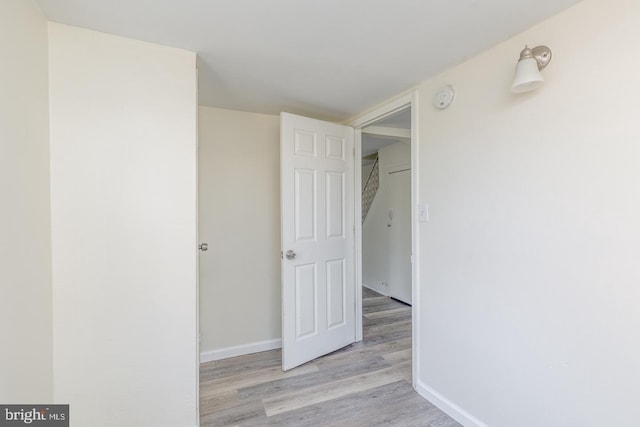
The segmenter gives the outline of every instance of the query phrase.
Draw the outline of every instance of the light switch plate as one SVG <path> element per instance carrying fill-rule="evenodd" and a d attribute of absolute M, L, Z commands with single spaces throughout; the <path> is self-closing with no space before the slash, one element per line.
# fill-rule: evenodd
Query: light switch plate
<path fill-rule="evenodd" d="M 418 216 L 419 222 L 425 223 L 429 221 L 429 215 L 428 204 L 419 204 L 418 207 Z"/>

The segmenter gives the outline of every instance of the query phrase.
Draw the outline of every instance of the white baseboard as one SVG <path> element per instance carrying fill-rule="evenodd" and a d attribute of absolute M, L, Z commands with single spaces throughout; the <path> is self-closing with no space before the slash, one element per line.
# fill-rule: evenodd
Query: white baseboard
<path fill-rule="evenodd" d="M 383 287 L 379 287 L 379 288 L 375 286 L 364 284 L 362 284 L 362 286 L 368 289 L 380 294 L 384 296 L 389 296 L 388 289 L 383 289 Z"/>
<path fill-rule="evenodd" d="M 470 414 L 454 403 L 443 396 L 435 390 L 419 381 L 417 381 L 416 391 L 423 397 L 428 400 L 434 405 L 454 419 L 465 427 L 487 427 L 489 426 Z"/>
<path fill-rule="evenodd" d="M 282 348 L 282 339 L 272 339 L 274 340 L 269 340 L 251 343 L 243 345 L 219 349 L 200 352 L 200 363 L 203 363 L 218 360 L 254 353 Z"/>

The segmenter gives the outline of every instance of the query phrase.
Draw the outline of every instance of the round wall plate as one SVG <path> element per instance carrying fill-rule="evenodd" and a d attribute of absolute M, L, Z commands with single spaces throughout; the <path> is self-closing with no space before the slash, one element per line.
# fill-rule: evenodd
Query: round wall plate
<path fill-rule="evenodd" d="M 452 86 L 448 85 L 438 90 L 434 96 L 433 100 L 433 104 L 435 108 L 440 109 L 444 109 L 448 108 L 451 104 L 453 100 L 454 96 L 454 90 Z"/>

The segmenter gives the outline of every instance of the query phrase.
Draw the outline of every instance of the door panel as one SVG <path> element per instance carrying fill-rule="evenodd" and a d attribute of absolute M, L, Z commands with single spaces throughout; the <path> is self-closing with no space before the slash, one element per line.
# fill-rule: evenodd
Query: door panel
<path fill-rule="evenodd" d="M 295 215 L 294 213 L 296 234 L 295 241 L 315 241 L 317 225 L 316 222 L 316 201 L 317 197 L 316 174 L 316 170 L 302 169 L 295 169 L 295 187 L 294 191 L 295 207 Z"/>
<path fill-rule="evenodd" d="M 296 339 L 298 340 L 317 335 L 318 331 L 317 316 L 317 304 L 318 300 L 316 264 L 307 264 L 305 265 L 299 265 L 295 267 L 295 274 L 296 313 Z"/>
<path fill-rule="evenodd" d="M 346 304 L 345 297 L 346 293 L 345 282 L 345 259 L 333 260 L 327 262 L 327 288 L 328 296 L 327 300 L 328 304 L 327 309 L 328 324 L 327 325 L 328 329 L 344 325 L 346 318 Z"/>
<path fill-rule="evenodd" d="M 326 205 L 327 239 L 344 239 L 345 207 L 344 195 L 345 185 L 343 172 L 327 172 L 326 179 Z"/>
<path fill-rule="evenodd" d="M 287 370 L 355 341 L 354 222 L 353 128 L 284 113 L 281 116 L 281 164 L 282 272 L 283 369 Z"/>

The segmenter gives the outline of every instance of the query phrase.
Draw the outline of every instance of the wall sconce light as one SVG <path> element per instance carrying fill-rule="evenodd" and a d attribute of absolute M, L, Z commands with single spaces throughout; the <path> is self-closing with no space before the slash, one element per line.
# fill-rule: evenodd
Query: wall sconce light
<path fill-rule="evenodd" d="M 525 46 L 521 53 L 516 69 L 515 76 L 512 87 L 512 92 L 517 93 L 521 93 L 535 90 L 545 81 L 540 72 L 548 65 L 551 60 L 552 54 L 550 49 L 545 46 L 537 46 L 532 49 Z"/>

